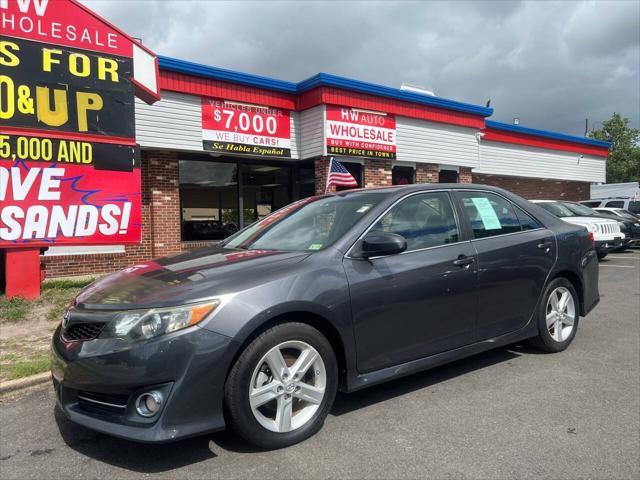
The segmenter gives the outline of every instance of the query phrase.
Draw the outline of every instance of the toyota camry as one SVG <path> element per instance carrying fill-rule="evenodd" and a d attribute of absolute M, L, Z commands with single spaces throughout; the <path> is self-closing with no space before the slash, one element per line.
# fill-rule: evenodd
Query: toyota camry
<path fill-rule="evenodd" d="M 245 228 L 215 246 L 137 264 L 92 283 L 76 297 L 53 336 L 52 375 L 59 408 L 74 422 L 110 435 L 143 442 L 166 442 L 230 427 L 242 437 L 263 448 L 279 448 L 304 440 L 319 430 L 332 407 L 337 390 L 351 392 L 501 346 L 527 340 L 545 353 L 565 350 L 576 336 L 579 320 L 599 302 L 597 258 L 592 234 L 583 227 L 565 223 L 540 207 L 506 191 L 488 186 L 435 184 L 355 190 L 307 198 L 290 205 Z"/>

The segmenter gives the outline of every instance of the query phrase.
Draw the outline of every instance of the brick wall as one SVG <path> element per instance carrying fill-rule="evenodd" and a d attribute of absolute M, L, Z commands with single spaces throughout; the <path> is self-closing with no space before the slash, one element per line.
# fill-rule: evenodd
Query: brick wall
<path fill-rule="evenodd" d="M 459 168 L 459 172 L 458 179 L 459 183 L 471 183 L 473 182 L 473 178 L 472 169 L 468 167 L 461 167 Z"/>
<path fill-rule="evenodd" d="M 142 195 L 142 240 L 140 244 L 125 246 L 125 253 L 57 256 L 44 258 L 48 278 L 108 273 L 148 259 L 181 251 L 180 232 L 180 211 L 177 152 L 143 151 L 141 158 Z"/>
<path fill-rule="evenodd" d="M 329 157 L 321 157 L 316 159 L 314 163 L 315 185 L 315 195 L 321 195 L 325 193 L 329 163 Z M 335 192 L 335 187 L 333 186 L 328 189 L 329 192 Z"/>
<path fill-rule="evenodd" d="M 427 183 L 438 183 L 439 178 L 439 174 L 438 165 L 432 164 L 416 164 L 415 179 L 416 183 L 420 184 Z"/>
<path fill-rule="evenodd" d="M 492 185 L 508 190 L 521 196 L 527 199 L 561 199 L 575 201 L 589 199 L 590 191 L 590 184 L 586 182 L 546 179 L 478 174 L 474 172 L 473 177 L 473 183 Z"/>
<path fill-rule="evenodd" d="M 364 179 L 366 187 L 388 186 L 392 185 L 392 161 L 385 159 L 365 159 L 364 166 Z M 415 179 L 416 183 L 438 183 L 439 179 L 439 169 L 437 164 L 416 164 Z M 321 157 L 315 161 L 315 190 L 317 195 L 324 193 L 326 184 L 329 160 L 328 157 Z M 459 174 L 459 179 L 460 183 L 472 183 L 472 172 L 471 168 L 465 167 L 460 167 Z M 335 191 L 335 187 L 330 187 L 329 192 Z"/>
<path fill-rule="evenodd" d="M 365 159 L 364 168 L 364 177 L 365 187 L 371 187 L 392 186 L 392 161 L 387 159 Z"/>

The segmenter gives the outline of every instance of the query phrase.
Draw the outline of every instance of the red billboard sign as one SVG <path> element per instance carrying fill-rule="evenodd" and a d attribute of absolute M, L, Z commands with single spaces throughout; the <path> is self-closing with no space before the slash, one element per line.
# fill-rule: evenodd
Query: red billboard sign
<path fill-rule="evenodd" d="M 136 168 L 130 172 L 106 171 L 96 175 L 91 168 L 78 165 L 49 164 L 19 161 L 10 167 L 0 166 L 0 202 L 2 206 L 0 217 L 0 239 L 4 245 L 24 246 L 33 244 L 44 245 L 65 245 L 83 243 L 100 244 L 137 242 L 140 238 L 141 223 L 140 210 L 140 170 Z"/>
<path fill-rule="evenodd" d="M 141 182 L 139 157 L 135 140 L 135 118 L 134 95 L 151 102 L 158 98 L 155 55 L 75 0 L 0 0 L 0 21 L 3 27 L 0 39 L 0 122 L 0 247 L 49 246 L 54 245 L 128 243 L 141 241 Z"/>
<path fill-rule="evenodd" d="M 203 148 L 208 151 L 227 153 L 276 157 L 291 157 L 291 123 L 289 111 L 258 105 L 252 105 L 204 97 L 202 101 L 202 116 Z"/>
<path fill-rule="evenodd" d="M 367 111 L 330 105 L 327 105 L 325 110 L 326 120 L 325 136 L 328 154 L 392 159 L 396 159 L 396 124 L 394 115 Z"/>

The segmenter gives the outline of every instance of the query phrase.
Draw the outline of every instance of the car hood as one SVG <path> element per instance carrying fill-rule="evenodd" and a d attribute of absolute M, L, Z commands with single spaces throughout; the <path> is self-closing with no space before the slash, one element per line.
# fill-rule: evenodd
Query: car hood
<path fill-rule="evenodd" d="M 281 272 L 286 273 L 289 268 L 309 256 L 310 252 L 291 252 L 271 250 L 246 250 L 211 247 L 140 263 L 110 275 L 90 285 L 76 297 L 75 307 L 79 309 L 96 310 L 125 310 L 173 306 L 192 302 L 218 295 L 244 290 L 254 283 L 262 281 Z"/>
<path fill-rule="evenodd" d="M 598 217 L 596 217 L 572 216 L 574 217 L 562 217 L 561 219 L 567 222 L 585 226 L 595 224 L 618 223 L 615 219 L 605 219 Z"/>

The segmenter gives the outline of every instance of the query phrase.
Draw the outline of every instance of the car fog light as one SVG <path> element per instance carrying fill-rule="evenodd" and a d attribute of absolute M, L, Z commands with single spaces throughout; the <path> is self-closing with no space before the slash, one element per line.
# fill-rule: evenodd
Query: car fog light
<path fill-rule="evenodd" d="M 155 415 L 160 409 L 162 405 L 163 399 L 162 394 L 158 391 L 150 391 L 142 394 L 137 398 L 136 403 L 136 409 L 137 413 L 144 417 L 151 417 Z"/>

